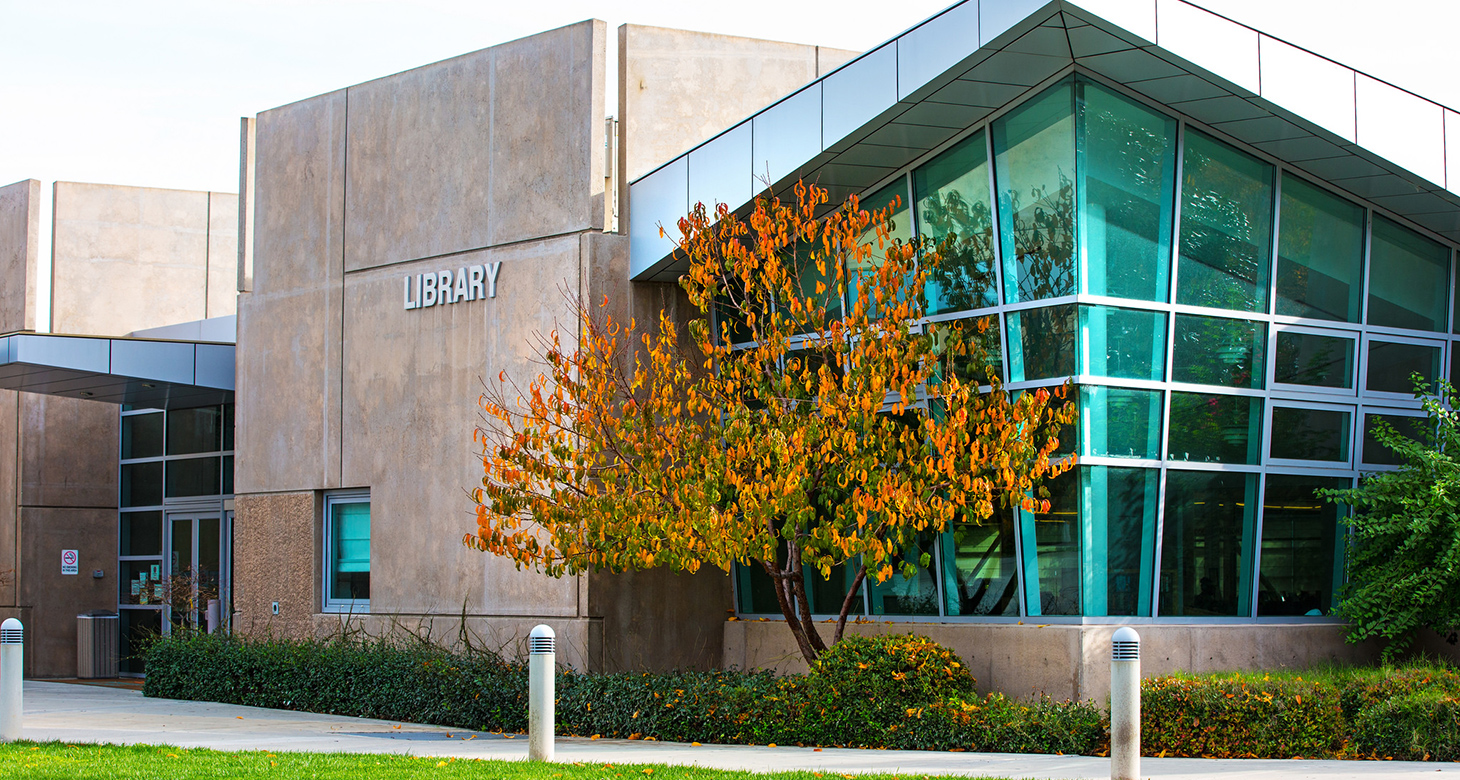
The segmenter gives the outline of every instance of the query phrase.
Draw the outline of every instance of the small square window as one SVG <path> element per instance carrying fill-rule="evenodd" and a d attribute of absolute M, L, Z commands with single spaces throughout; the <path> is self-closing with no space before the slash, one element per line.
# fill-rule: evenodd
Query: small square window
<path fill-rule="evenodd" d="M 325 611 L 340 612 L 368 612 L 370 583 L 370 502 L 368 492 L 354 491 L 327 495 L 324 514 L 324 541 L 325 575 L 323 604 Z"/>

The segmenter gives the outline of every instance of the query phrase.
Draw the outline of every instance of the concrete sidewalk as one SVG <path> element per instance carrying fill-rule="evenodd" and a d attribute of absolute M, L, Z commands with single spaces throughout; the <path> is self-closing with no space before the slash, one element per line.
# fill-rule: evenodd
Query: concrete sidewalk
<path fill-rule="evenodd" d="M 450 728 L 218 704 L 144 698 L 138 691 L 97 686 L 29 681 L 25 682 L 25 739 L 74 743 L 164 744 L 234 751 L 245 750 L 380 753 L 519 760 L 526 758 L 527 738 L 488 734 Z M 984 775 L 1021 778 L 1109 778 L 1109 760 L 1092 757 L 738 746 L 694 746 L 676 743 L 558 738 L 557 759 L 566 762 L 674 764 L 757 771 L 808 770 L 851 774 L 865 772 L 929 775 Z M 1238 777 L 1260 780 L 1342 780 L 1346 778 L 1460 778 L 1460 763 L 1168 759 L 1142 759 L 1143 776 L 1167 779 Z"/>

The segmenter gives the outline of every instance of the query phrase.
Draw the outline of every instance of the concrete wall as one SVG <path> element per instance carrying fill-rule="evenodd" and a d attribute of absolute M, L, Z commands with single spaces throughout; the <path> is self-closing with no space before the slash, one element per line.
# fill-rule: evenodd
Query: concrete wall
<path fill-rule="evenodd" d="M 52 294 L 51 330 L 61 333 L 120 336 L 140 329 L 233 314 L 237 266 L 237 195 L 228 194 L 65 182 L 56 182 L 54 189 Z"/>
<path fill-rule="evenodd" d="M 36 289 L 39 246 L 40 181 L 30 179 L 0 188 L 0 277 L 5 283 L 0 288 L 0 333 L 35 329 Z"/>

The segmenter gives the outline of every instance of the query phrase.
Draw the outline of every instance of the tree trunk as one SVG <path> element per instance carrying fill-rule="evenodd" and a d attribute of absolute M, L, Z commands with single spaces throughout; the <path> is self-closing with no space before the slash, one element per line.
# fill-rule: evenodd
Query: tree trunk
<path fill-rule="evenodd" d="M 802 654 L 809 664 L 813 663 L 820 655 L 808 638 L 805 628 L 797 614 L 794 605 L 794 591 L 790 581 L 792 575 L 788 572 L 778 569 L 764 561 L 758 561 L 766 572 L 772 579 L 780 608 Z"/>
<path fill-rule="evenodd" d="M 844 600 L 839 614 L 833 641 L 833 645 L 842 639 L 849 614 L 852 606 L 860 593 L 860 589 L 866 575 L 866 564 L 860 564 L 857 572 Z"/>

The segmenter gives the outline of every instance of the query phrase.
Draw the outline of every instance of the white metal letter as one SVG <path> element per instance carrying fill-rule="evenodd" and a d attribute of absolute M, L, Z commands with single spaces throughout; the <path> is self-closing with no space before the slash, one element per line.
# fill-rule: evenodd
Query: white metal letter
<path fill-rule="evenodd" d="M 431 307 L 437 303 L 436 275 L 435 272 L 421 275 L 422 282 L 421 287 L 421 307 Z"/>
<path fill-rule="evenodd" d="M 453 272 L 449 270 L 439 272 L 438 293 L 440 302 L 445 304 L 447 303 L 455 303 L 453 281 Z"/>
<path fill-rule="evenodd" d="M 496 285 L 501 265 L 501 261 L 487 264 L 488 298 L 495 298 L 496 294 Z"/>
<path fill-rule="evenodd" d="M 477 300 L 485 297 L 483 283 L 485 275 L 485 270 L 484 266 L 478 265 L 473 265 L 468 268 L 469 275 L 467 300 Z"/>
<path fill-rule="evenodd" d="M 409 310 L 416 308 L 416 302 L 412 301 L 411 292 L 411 276 L 407 276 L 403 278 L 404 284 L 404 309 Z"/>
<path fill-rule="evenodd" d="M 463 267 L 456 272 L 455 276 L 454 293 L 453 300 L 457 301 L 472 300 L 468 295 L 467 274 L 467 269 Z"/>

